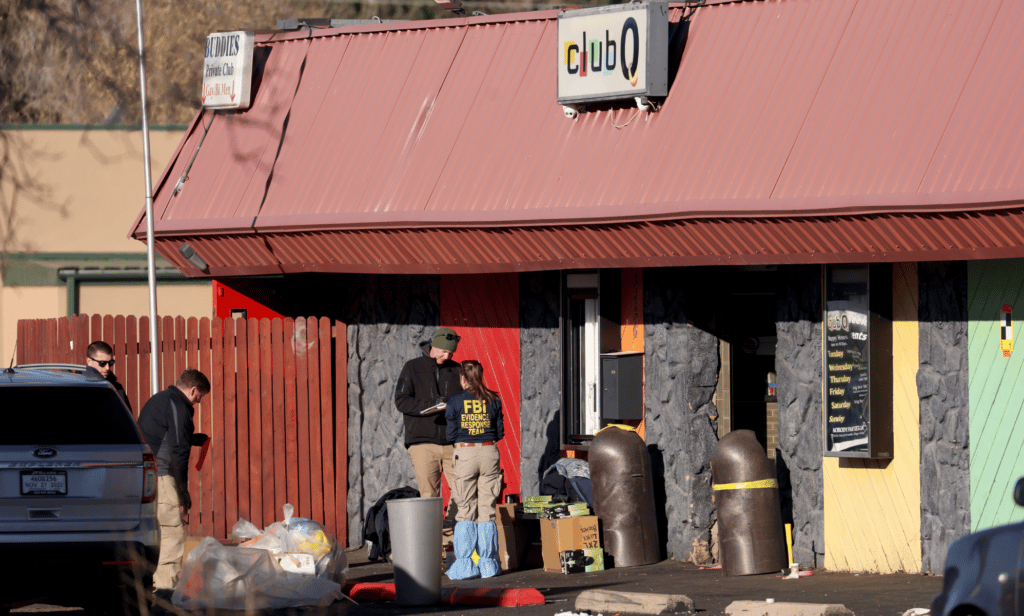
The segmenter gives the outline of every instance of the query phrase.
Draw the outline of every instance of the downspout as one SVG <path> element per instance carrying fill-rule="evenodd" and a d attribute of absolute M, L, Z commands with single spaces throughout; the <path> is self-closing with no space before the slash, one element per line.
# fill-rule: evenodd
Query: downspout
<path fill-rule="evenodd" d="M 65 277 L 65 273 L 70 270 L 58 270 L 58 276 L 65 281 L 66 293 L 66 316 L 70 318 L 78 313 L 78 298 L 77 269 L 72 269 L 70 274 Z"/>

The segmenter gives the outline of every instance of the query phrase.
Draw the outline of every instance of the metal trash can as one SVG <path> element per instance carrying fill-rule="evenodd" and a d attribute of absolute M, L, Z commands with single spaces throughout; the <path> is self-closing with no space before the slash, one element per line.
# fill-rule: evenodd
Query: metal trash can
<path fill-rule="evenodd" d="M 388 513 L 397 604 L 412 606 L 434 605 L 440 601 L 442 566 L 441 560 L 442 538 L 443 499 L 439 497 L 395 499 L 386 501 Z"/>
<path fill-rule="evenodd" d="M 643 439 L 633 430 L 611 426 L 601 430 L 595 435 L 588 452 L 594 508 L 603 528 L 604 547 L 613 567 L 627 567 L 657 563 L 660 559 L 660 553 L 650 457 Z"/>
<path fill-rule="evenodd" d="M 714 497 L 718 515 L 721 562 L 724 575 L 729 576 L 778 572 L 788 567 L 777 481 L 774 468 L 752 430 L 735 430 L 721 439 L 710 459 Z"/>

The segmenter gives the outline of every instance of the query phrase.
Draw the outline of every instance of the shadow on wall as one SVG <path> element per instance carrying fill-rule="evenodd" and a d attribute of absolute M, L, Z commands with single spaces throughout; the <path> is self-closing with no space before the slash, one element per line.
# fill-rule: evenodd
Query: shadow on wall
<path fill-rule="evenodd" d="M 776 449 L 775 462 L 782 522 L 784 524 L 793 524 L 793 510 L 792 487 L 790 479 L 790 471 L 782 455 L 780 450 Z"/>
<path fill-rule="evenodd" d="M 663 560 L 667 558 L 668 528 L 668 519 L 666 511 L 667 497 L 665 482 L 665 465 L 662 452 L 656 445 L 650 444 L 646 447 L 650 456 L 651 472 L 658 534 L 659 558 Z"/>
<path fill-rule="evenodd" d="M 537 467 L 537 485 L 540 485 L 544 472 L 552 465 L 556 463 L 560 456 L 560 418 L 557 412 L 546 426 L 546 442 L 544 450 Z"/>

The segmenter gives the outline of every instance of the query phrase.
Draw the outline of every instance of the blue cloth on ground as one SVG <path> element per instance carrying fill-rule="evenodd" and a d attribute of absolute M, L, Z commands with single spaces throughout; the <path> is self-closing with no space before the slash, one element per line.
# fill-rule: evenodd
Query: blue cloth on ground
<path fill-rule="evenodd" d="M 456 559 L 446 574 L 451 580 L 464 580 L 479 577 L 481 572 L 472 559 L 472 555 L 477 545 L 477 523 L 470 521 L 462 521 L 455 524 L 453 541 Z"/>
<path fill-rule="evenodd" d="M 481 578 L 488 578 L 496 576 L 500 573 L 500 565 L 497 559 L 497 531 L 495 522 L 482 522 L 477 524 L 477 536 L 476 550 L 479 557 L 478 566 Z"/>

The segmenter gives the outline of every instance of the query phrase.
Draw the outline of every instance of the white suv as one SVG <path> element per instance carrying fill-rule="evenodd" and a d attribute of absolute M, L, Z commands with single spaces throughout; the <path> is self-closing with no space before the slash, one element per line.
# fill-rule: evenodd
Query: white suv
<path fill-rule="evenodd" d="M 157 473 L 155 459 L 118 392 L 94 369 L 83 366 L 39 363 L 0 370 L 0 581 L 0 614 L 20 605 L 42 602 L 85 606 L 91 611 L 136 615 L 145 604 L 158 558 L 160 537 L 156 511 Z"/>

